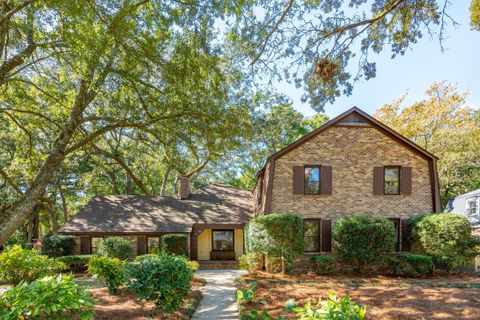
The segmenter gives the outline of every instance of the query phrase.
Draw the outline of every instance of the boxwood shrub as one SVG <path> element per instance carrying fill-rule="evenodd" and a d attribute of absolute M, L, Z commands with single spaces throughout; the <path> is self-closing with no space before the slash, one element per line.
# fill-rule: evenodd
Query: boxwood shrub
<path fill-rule="evenodd" d="M 94 255 L 71 255 L 69 256 L 65 256 L 57 258 L 57 260 L 62 262 L 67 266 L 68 270 L 72 271 L 73 272 L 79 272 L 84 271 L 88 268 L 88 263 L 93 256 Z"/>
<path fill-rule="evenodd" d="M 334 259 L 332 256 L 322 255 L 315 255 L 317 256 L 312 256 L 310 257 L 310 261 L 315 264 L 315 272 L 318 274 L 329 274 L 334 272 L 336 268 Z"/>
<path fill-rule="evenodd" d="M 303 237 L 303 221 L 301 217 L 295 214 L 286 214 L 278 213 L 259 216 L 251 220 L 245 227 L 246 241 L 246 248 L 248 253 L 257 253 L 267 255 L 268 259 L 285 258 L 287 265 L 285 266 L 282 263 L 282 272 L 286 272 L 285 267 L 290 268 L 294 260 L 303 255 L 304 244 Z"/>
<path fill-rule="evenodd" d="M 168 254 L 173 255 L 181 255 L 188 256 L 188 246 L 187 235 L 183 234 L 167 234 L 162 236 L 162 247 L 164 251 Z"/>
<path fill-rule="evenodd" d="M 51 236 L 46 236 L 43 240 L 41 248 L 41 253 L 50 257 L 59 257 L 68 255 L 72 255 L 75 247 L 75 237 L 73 236 L 49 235 Z"/>
<path fill-rule="evenodd" d="M 125 283 L 125 262 L 117 258 L 110 258 L 102 256 L 93 256 L 88 263 L 88 273 L 94 276 L 99 278 L 104 281 L 108 288 L 109 292 L 115 293 L 120 286 Z"/>
<path fill-rule="evenodd" d="M 134 249 L 131 243 L 127 239 L 120 237 L 107 237 L 99 242 L 98 249 L 98 254 L 104 256 L 112 258 L 117 258 L 121 260 L 126 260 L 132 257 Z"/>
<path fill-rule="evenodd" d="M 149 255 L 128 264 L 126 268 L 126 274 L 128 279 L 127 287 L 132 290 L 142 299 L 155 302 L 156 307 L 168 312 L 173 312 L 181 306 L 190 289 L 193 276 L 192 270 L 188 267 L 183 258 L 171 255 L 162 254 L 160 255 Z"/>
<path fill-rule="evenodd" d="M 381 261 L 387 256 L 394 253 L 396 238 L 396 234 L 393 223 L 386 218 L 369 215 L 361 215 L 357 216 L 348 216 L 340 218 L 333 227 L 333 235 L 334 243 L 342 260 L 352 265 L 357 272 L 363 272 L 367 264 L 371 265 Z"/>
<path fill-rule="evenodd" d="M 433 266 L 432 258 L 428 256 L 417 254 L 399 254 L 394 261 L 394 268 L 395 274 L 400 276 L 415 277 L 421 277 L 426 275 L 432 272 Z"/>

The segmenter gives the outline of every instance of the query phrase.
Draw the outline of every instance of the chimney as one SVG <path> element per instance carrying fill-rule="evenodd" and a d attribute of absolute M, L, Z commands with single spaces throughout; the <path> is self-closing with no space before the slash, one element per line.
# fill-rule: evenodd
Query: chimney
<path fill-rule="evenodd" d="M 185 176 L 180 176 L 179 179 L 180 184 L 179 188 L 179 192 L 178 197 L 183 200 L 183 199 L 187 199 L 189 198 L 190 190 L 190 181 L 189 177 Z"/>

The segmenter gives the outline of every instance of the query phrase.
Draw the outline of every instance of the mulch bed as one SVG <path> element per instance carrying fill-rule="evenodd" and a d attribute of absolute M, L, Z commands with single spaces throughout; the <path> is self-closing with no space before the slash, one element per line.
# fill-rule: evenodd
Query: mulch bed
<path fill-rule="evenodd" d="M 303 304 L 310 298 L 315 304 L 319 298 L 325 299 L 330 291 L 334 291 L 339 297 L 347 294 L 356 302 L 367 306 L 367 319 L 480 319 L 479 309 L 480 303 L 480 276 L 461 274 L 456 275 L 446 274 L 438 274 L 434 277 L 426 279 L 414 279 L 379 277 L 363 277 L 347 275 L 319 276 L 311 275 L 284 276 L 261 273 L 255 276 L 245 275 L 239 282 L 239 287 L 246 287 L 250 281 L 257 281 L 256 302 L 241 307 L 244 311 L 255 310 L 267 310 L 272 319 L 276 319 L 281 316 L 294 320 L 294 315 L 284 312 L 285 301 L 293 297 L 298 304 Z"/>

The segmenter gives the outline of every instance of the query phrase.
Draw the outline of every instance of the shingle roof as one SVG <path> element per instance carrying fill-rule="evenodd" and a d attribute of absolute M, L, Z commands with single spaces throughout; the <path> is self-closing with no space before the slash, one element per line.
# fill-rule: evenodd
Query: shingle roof
<path fill-rule="evenodd" d="M 214 184 L 192 193 L 188 199 L 183 200 L 170 196 L 135 196 L 127 195 L 105 196 L 95 196 L 78 212 L 74 218 L 62 226 L 59 232 L 64 233 L 145 233 L 178 232 L 191 232 L 193 223 L 240 224 L 246 223 L 253 215 L 253 206 L 252 195 L 250 191 L 240 190 L 230 186 L 221 184 Z"/>

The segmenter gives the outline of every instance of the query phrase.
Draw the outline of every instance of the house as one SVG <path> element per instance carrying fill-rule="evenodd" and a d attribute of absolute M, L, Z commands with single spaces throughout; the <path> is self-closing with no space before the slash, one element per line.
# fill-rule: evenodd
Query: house
<path fill-rule="evenodd" d="M 445 211 L 460 214 L 466 216 L 470 223 L 472 227 L 474 233 L 480 235 L 480 189 L 479 189 L 460 195 L 449 201 Z"/>
<path fill-rule="evenodd" d="M 186 233 L 190 240 L 190 257 L 195 260 L 220 260 L 237 259 L 243 252 L 243 227 L 252 216 L 277 212 L 299 213 L 305 220 L 304 236 L 308 254 L 331 251 L 331 235 L 332 223 L 341 216 L 370 213 L 392 219 L 397 229 L 397 250 L 407 250 L 406 235 L 406 220 L 411 217 L 440 210 L 440 203 L 436 157 L 357 108 L 352 108 L 268 158 L 263 169 L 257 174 L 254 192 L 238 190 L 226 185 L 213 185 L 189 194 L 188 179 L 181 179 L 180 197 L 108 196 L 95 196 L 75 217 L 61 228 L 60 233 L 76 235 L 78 243 L 77 250 L 82 253 L 94 253 L 99 239 L 109 235 L 119 235 L 127 237 L 135 244 L 137 254 L 147 253 L 159 246 L 161 236 L 166 233 Z"/>

